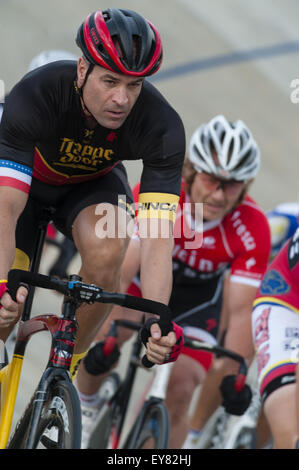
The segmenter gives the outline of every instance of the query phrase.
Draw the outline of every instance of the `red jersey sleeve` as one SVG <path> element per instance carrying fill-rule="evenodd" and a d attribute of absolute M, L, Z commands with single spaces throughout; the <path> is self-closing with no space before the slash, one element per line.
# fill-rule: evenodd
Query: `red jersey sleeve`
<path fill-rule="evenodd" d="M 231 226 L 231 233 L 234 238 L 235 244 L 238 248 L 235 258 L 231 265 L 231 281 L 251 285 L 258 288 L 267 268 L 271 249 L 271 238 L 269 225 L 266 216 L 251 198 L 246 197 L 244 201 L 233 213 L 230 219 Z"/>

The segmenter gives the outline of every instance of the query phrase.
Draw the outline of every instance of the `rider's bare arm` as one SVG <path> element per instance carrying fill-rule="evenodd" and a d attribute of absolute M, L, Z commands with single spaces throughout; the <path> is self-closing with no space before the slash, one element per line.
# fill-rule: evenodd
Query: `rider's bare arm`
<path fill-rule="evenodd" d="M 227 300 L 228 312 L 229 312 L 228 327 L 225 339 L 225 346 L 230 349 L 238 353 L 250 361 L 254 354 L 254 350 L 251 332 L 251 319 L 252 305 L 258 289 L 254 286 L 234 282 L 230 282 L 228 290 Z M 229 373 L 235 372 L 236 366 L 231 360 L 228 365 Z"/>
<path fill-rule="evenodd" d="M 14 188 L 5 186 L 0 186 L 0 235 L 1 239 L 0 250 L 0 273 L 1 279 L 6 277 L 9 270 L 13 262 L 15 253 L 15 238 L 13 235 L 15 232 L 17 220 L 24 208 L 28 199 L 28 195 L 24 192 Z"/>
<path fill-rule="evenodd" d="M 172 253 L 173 247 L 172 222 L 167 220 L 161 220 L 160 231 L 157 237 L 140 237 L 140 270 L 141 288 L 143 297 L 155 300 L 168 305 L 172 286 Z M 154 324 L 151 328 L 151 338 L 149 338 L 149 342 L 147 350 L 147 356 L 150 361 L 157 363 L 163 363 L 165 359 L 165 355 L 170 352 L 176 341 L 176 336 L 174 332 L 170 332 L 167 336 L 161 338 L 161 331 L 158 325 Z M 142 235 L 144 227 L 147 223 L 146 219 L 139 220 L 139 230 Z M 163 234 L 168 234 L 168 236 L 162 237 Z"/>
<path fill-rule="evenodd" d="M 13 263 L 15 254 L 15 239 L 14 235 L 18 218 L 23 210 L 26 204 L 28 196 L 25 192 L 19 190 L 11 187 L 0 186 L 0 237 L 1 241 L 0 248 L 0 279 L 2 280 L 7 279 L 7 274 Z M 14 324 L 18 317 L 18 304 L 12 301 L 8 293 L 4 293 L 1 302 L 3 308 L 0 309 L 0 338 L 4 340 L 6 339 L 8 332 L 8 327 Z M 22 304 L 24 294 L 26 296 L 26 289 L 19 288 L 17 300 Z"/>
<path fill-rule="evenodd" d="M 172 284 L 172 252 L 173 248 L 172 223 L 166 220 L 160 222 L 163 222 L 165 227 L 170 235 L 164 238 L 160 236 L 156 237 L 141 237 L 140 242 L 140 270 L 141 288 L 143 296 L 163 303 L 168 304 L 170 296 Z M 142 232 L 142 226 L 148 222 L 142 219 L 139 223 L 141 234 Z"/>
<path fill-rule="evenodd" d="M 140 265 L 140 242 L 139 238 L 132 238 L 127 249 L 123 264 L 122 265 L 121 278 L 120 287 L 122 292 L 126 293 L 129 287 L 135 276 L 139 273 Z"/>

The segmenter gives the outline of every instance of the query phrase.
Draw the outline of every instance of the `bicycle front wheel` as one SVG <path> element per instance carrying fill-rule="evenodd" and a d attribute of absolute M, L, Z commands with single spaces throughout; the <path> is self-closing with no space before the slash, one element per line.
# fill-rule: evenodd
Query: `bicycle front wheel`
<path fill-rule="evenodd" d="M 71 382 L 67 380 L 56 380 L 51 382 L 47 391 L 48 395 L 47 399 L 43 405 L 35 434 L 33 439 L 33 443 L 29 448 L 40 449 L 79 449 L 81 446 L 81 412 L 79 399 L 75 388 Z M 21 420 L 13 437 L 8 447 L 11 448 L 28 448 L 29 430 L 30 422 L 35 400 L 38 398 L 35 395 Z"/>
<path fill-rule="evenodd" d="M 169 418 L 167 410 L 163 402 L 156 403 L 145 403 L 146 408 L 141 423 L 136 422 L 136 428 L 131 431 L 131 439 L 129 442 L 128 448 L 133 449 L 167 449 L 169 440 Z"/>
<path fill-rule="evenodd" d="M 79 399 L 76 391 L 72 383 L 66 380 L 63 380 L 53 384 L 50 391 L 50 397 L 44 405 L 42 411 L 36 435 L 34 448 L 38 448 L 42 447 L 49 448 L 72 449 L 80 449 L 81 445 L 81 411 Z"/>

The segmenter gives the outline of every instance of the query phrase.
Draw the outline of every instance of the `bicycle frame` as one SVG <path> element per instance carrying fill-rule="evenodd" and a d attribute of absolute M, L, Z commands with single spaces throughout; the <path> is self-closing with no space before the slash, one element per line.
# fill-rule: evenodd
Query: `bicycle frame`
<path fill-rule="evenodd" d="M 0 370 L 1 399 L 0 406 L 0 449 L 5 448 L 9 437 L 14 411 L 25 351 L 27 343 L 31 336 L 36 333 L 50 328 L 51 322 L 48 316 L 42 317 L 37 317 L 29 320 L 31 311 L 34 293 L 34 289 L 31 285 L 28 289 L 28 293 L 22 314 L 22 319 L 19 323 L 18 332 L 12 360 L 9 364 Z M 31 268 L 31 272 L 37 272 L 39 268 L 44 242 L 46 235 L 48 223 L 50 219 L 51 211 L 45 211 L 45 219 L 41 221 L 36 249 L 33 258 Z"/>
<path fill-rule="evenodd" d="M 65 318 L 61 318 L 55 315 L 41 315 L 26 321 L 21 321 L 19 327 L 12 362 L 0 370 L 1 396 L 0 442 L 0 449 L 5 448 L 8 442 L 14 410 L 23 361 L 27 344 L 31 336 L 42 331 L 48 331 L 52 336 L 56 333 L 65 331 L 66 328 L 70 326 L 70 320 Z M 57 356 L 53 346 L 54 340 L 52 340 L 52 346 L 48 365 L 44 374 L 46 377 L 51 373 L 47 370 L 56 367 L 55 373 L 57 373 L 59 368 L 59 373 L 65 375 L 66 371 L 71 363 L 65 364 L 61 361 L 61 357 Z M 38 390 L 42 393 L 44 377 L 43 375 Z M 32 422 L 34 422 L 34 415 L 38 414 L 39 408 L 34 409 Z"/>
<path fill-rule="evenodd" d="M 15 299 L 16 291 L 22 281 L 31 285 L 41 287 L 62 293 L 66 298 L 61 319 L 51 315 L 41 316 L 21 322 L 15 348 L 14 361 L 3 369 L 2 376 L 4 386 L 3 398 L 4 402 L 3 406 L 5 419 L 2 419 L 3 436 L 0 446 L 5 447 L 10 431 L 14 405 L 21 371 L 21 367 L 27 342 L 31 335 L 45 329 L 49 330 L 53 337 L 48 367 L 59 368 L 64 371 L 69 371 L 74 348 L 77 325 L 75 319 L 75 314 L 78 307 L 82 302 L 92 303 L 96 302 L 120 305 L 140 311 L 141 310 L 163 316 L 165 324 L 170 324 L 170 312 L 168 307 L 161 303 L 150 300 L 124 294 L 107 292 L 100 287 L 93 284 L 85 284 L 80 277 L 75 275 L 71 276 L 68 281 L 59 280 L 53 277 L 31 272 L 16 269 L 9 272 L 8 279 L 8 284 L 11 295 Z M 34 425 L 39 420 L 41 407 L 34 403 L 30 426 L 30 435 L 34 435 Z M 62 332 L 61 336 L 53 334 L 57 332 Z M 27 447 L 30 448 L 31 436 Z M 41 399 L 35 400 L 38 404 Z M 9 380 L 5 381 L 8 376 Z"/>
<path fill-rule="evenodd" d="M 137 371 L 137 369 L 141 367 L 140 360 L 140 353 L 142 349 L 142 343 L 138 337 L 136 337 L 132 346 L 129 363 L 128 363 L 124 381 L 122 383 L 118 393 L 117 400 L 115 406 L 119 407 L 121 411 L 119 420 L 115 424 L 111 446 L 112 449 L 117 449 L 120 441 L 129 401 L 135 378 Z M 120 326 L 128 327 L 134 330 L 138 331 L 143 325 L 136 323 L 134 328 L 130 321 L 126 322 L 126 320 L 116 320 L 114 323 Z"/>

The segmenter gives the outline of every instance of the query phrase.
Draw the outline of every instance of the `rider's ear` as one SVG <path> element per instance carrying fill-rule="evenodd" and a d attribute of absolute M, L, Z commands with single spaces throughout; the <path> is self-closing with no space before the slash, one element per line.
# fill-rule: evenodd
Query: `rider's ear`
<path fill-rule="evenodd" d="M 80 57 L 78 60 L 77 65 L 77 76 L 78 86 L 79 88 L 83 85 L 88 68 L 88 64 L 84 57 Z"/>

